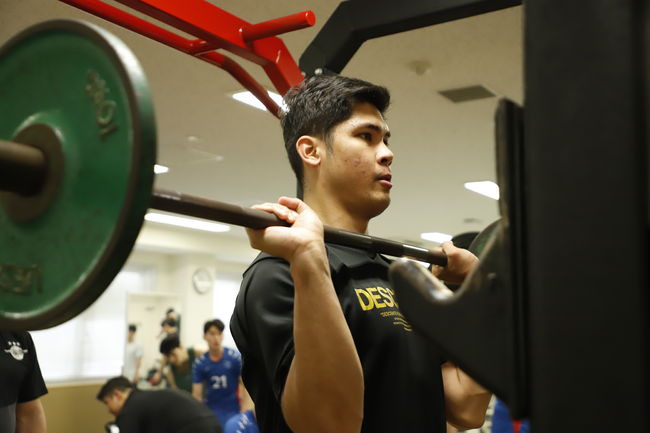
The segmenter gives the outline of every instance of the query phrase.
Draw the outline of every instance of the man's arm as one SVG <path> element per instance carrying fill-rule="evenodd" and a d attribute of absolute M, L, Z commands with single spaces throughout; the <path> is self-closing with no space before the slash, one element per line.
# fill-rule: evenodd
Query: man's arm
<path fill-rule="evenodd" d="M 139 372 L 140 370 L 142 360 L 142 356 L 138 356 L 136 359 L 135 372 L 133 378 L 131 378 L 132 383 L 137 384 L 139 380 L 140 374 Z"/>
<path fill-rule="evenodd" d="M 192 394 L 194 398 L 200 402 L 203 402 L 203 383 L 193 383 L 192 386 Z"/>
<path fill-rule="evenodd" d="M 16 433 L 46 433 L 46 422 L 45 413 L 39 398 L 33 400 L 21 403 L 17 403 L 16 408 Z"/>
<path fill-rule="evenodd" d="M 442 372 L 444 387 L 445 403 L 447 422 L 461 429 L 478 428 L 483 424 L 487 408 L 492 394 L 483 388 L 464 372 L 450 362 L 442 364 Z M 448 265 L 444 268 L 437 266 L 433 266 L 433 272 L 437 277 L 449 282 L 461 283 L 478 263 L 478 258 L 465 249 L 456 248 L 451 242 L 445 242 L 441 246 L 448 258 Z"/>
<path fill-rule="evenodd" d="M 363 416 L 363 397 L 364 393 L 363 372 L 353 339 L 340 306 L 331 278 L 323 237 L 323 225 L 316 215 L 308 206 L 298 199 L 280 198 L 278 204 L 259 205 L 255 208 L 270 212 L 291 223 L 292 227 L 271 227 L 261 230 L 247 229 L 252 247 L 288 260 L 295 288 L 293 318 L 294 355 L 285 384 L 281 402 L 284 418 L 295 433 L 342 432 L 359 432 Z"/>
<path fill-rule="evenodd" d="M 245 412 L 254 409 L 254 404 L 250 395 L 244 385 L 241 377 L 240 376 L 238 386 L 238 391 L 240 407 L 240 412 Z"/>
<path fill-rule="evenodd" d="M 157 371 L 154 374 L 151 379 L 151 382 L 156 385 L 159 384 L 163 377 L 164 373 L 164 369 L 168 362 L 167 356 L 163 355 L 160 360 Z"/>
<path fill-rule="evenodd" d="M 451 424 L 463 430 L 478 428 L 484 423 L 485 415 L 491 397 L 491 393 L 482 387 L 460 369 L 450 362 L 447 362 L 442 365 L 442 373 L 444 386 L 445 404 L 447 421 Z"/>
<path fill-rule="evenodd" d="M 173 389 L 178 389 L 178 388 L 175 382 L 174 375 L 172 374 L 171 367 L 168 367 L 165 371 L 164 373 L 168 383 L 169 387 Z"/>

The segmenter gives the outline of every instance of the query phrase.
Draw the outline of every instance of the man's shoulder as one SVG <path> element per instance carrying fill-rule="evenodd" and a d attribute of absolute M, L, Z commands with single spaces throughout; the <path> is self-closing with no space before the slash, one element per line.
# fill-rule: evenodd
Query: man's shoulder
<path fill-rule="evenodd" d="M 293 281 L 291 277 L 289 264 L 286 260 L 262 252 L 251 264 L 244 273 L 239 297 L 248 297 L 252 291 L 255 298 L 269 296 L 282 291 L 281 287 L 291 288 L 293 291 Z"/>
<path fill-rule="evenodd" d="M 192 349 L 194 353 L 194 365 L 199 365 L 204 363 L 210 360 L 209 355 L 209 351 L 206 351 L 201 348 L 197 347 L 195 347 Z"/>
<path fill-rule="evenodd" d="M 252 273 L 262 271 L 268 270 L 272 270 L 276 268 L 280 268 L 289 267 L 289 263 L 285 260 L 279 257 L 273 256 L 267 253 L 261 252 L 256 257 L 246 269 L 243 274 L 244 278 Z"/>
<path fill-rule="evenodd" d="M 224 353 L 225 357 L 236 360 L 241 360 L 241 354 L 235 349 L 229 347 L 225 347 L 224 349 Z"/>

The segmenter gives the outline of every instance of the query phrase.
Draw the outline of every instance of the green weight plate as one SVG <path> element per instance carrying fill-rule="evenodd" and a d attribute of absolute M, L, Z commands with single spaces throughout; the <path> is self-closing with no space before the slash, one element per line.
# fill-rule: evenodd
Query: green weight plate
<path fill-rule="evenodd" d="M 119 39 L 97 26 L 78 21 L 56 20 L 30 27 L 7 42 L 0 50 L 0 139 L 27 142 L 43 149 L 50 163 L 47 182 L 38 196 L 24 197 L 5 192 L 0 196 L 0 329 L 44 329 L 61 323 L 80 313 L 98 298 L 123 266 L 135 242 L 151 197 L 154 174 L 156 136 L 152 102 L 146 79 L 136 57 Z"/>
<path fill-rule="evenodd" d="M 468 249 L 470 251 L 480 258 L 481 253 L 498 226 L 502 221 L 499 219 L 490 224 L 477 235 L 471 243 Z"/>

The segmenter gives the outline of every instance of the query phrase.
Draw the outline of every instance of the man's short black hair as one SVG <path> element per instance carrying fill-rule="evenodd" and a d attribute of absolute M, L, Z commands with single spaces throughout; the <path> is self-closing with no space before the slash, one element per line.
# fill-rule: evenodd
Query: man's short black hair
<path fill-rule="evenodd" d="M 204 330 L 204 334 L 208 332 L 208 330 L 212 327 L 216 327 L 222 333 L 225 327 L 224 323 L 220 320 L 218 319 L 214 319 L 212 320 L 206 321 L 203 328 Z"/>
<path fill-rule="evenodd" d="M 173 307 L 171 307 L 166 310 L 166 314 L 168 314 L 172 312 L 176 312 L 175 311 Z"/>
<path fill-rule="evenodd" d="M 171 318 L 166 318 L 161 322 L 161 326 L 177 327 L 177 321 Z"/>
<path fill-rule="evenodd" d="M 302 199 L 304 178 L 302 161 L 296 149 L 296 143 L 299 137 L 306 135 L 314 136 L 322 139 L 329 144 L 331 130 L 334 126 L 350 117 L 355 104 L 362 103 L 371 103 L 383 116 L 390 103 L 390 93 L 385 87 L 372 84 L 362 80 L 336 75 L 318 75 L 306 79 L 300 84 L 292 88 L 285 94 L 284 99 L 286 110 L 282 115 L 281 122 L 286 151 L 292 168 L 296 176 L 298 187 L 298 197 Z"/>
<path fill-rule="evenodd" d="M 122 376 L 118 376 L 110 379 L 101 387 L 96 397 L 98 401 L 103 401 L 105 397 L 110 396 L 115 390 L 124 391 L 129 390 L 133 390 L 134 386 L 126 377 Z"/>
<path fill-rule="evenodd" d="M 159 347 L 160 353 L 166 356 L 170 354 L 172 350 L 180 346 L 180 340 L 178 334 L 174 333 L 169 335 L 162 340 Z"/>
<path fill-rule="evenodd" d="M 136 332 L 137 328 L 135 324 L 129 324 L 128 326 L 128 330 L 131 332 Z"/>

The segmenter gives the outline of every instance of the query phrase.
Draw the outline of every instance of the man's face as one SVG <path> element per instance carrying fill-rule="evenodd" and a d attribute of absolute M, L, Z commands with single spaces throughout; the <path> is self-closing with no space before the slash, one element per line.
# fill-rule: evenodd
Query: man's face
<path fill-rule="evenodd" d="M 204 335 L 204 338 L 208 344 L 208 345 L 211 350 L 220 350 L 223 339 L 223 333 L 218 329 L 214 326 L 211 326 L 208 330 Z"/>
<path fill-rule="evenodd" d="M 390 191 L 392 187 L 390 166 L 393 160 L 393 154 L 387 145 L 390 134 L 382 115 L 371 103 L 360 103 L 354 106 L 351 117 L 335 126 L 330 133 L 331 149 L 327 149 L 321 168 L 322 181 L 326 182 L 325 187 L 347 210 L 356 216 L 369 219 L 378 215 L 386 209 L 390 202 Z"/>
<path fill-rule="evenodd" d="M 184 363 L 186 359 L 188 359 L 187 353 L 184 348 L 178 347 L 171 350 L 167 357 L 169 362 L 175 366 L 180 366 Z"/>
<path fill-rule="evenodd" d="M 124 403 L 125 397 L 121 391 L 115 390 L 110 395 L 103 398 L 102 400 L 107 407 L 109 412 L 114 416 L 117 416 L 121 411 Z"/>

